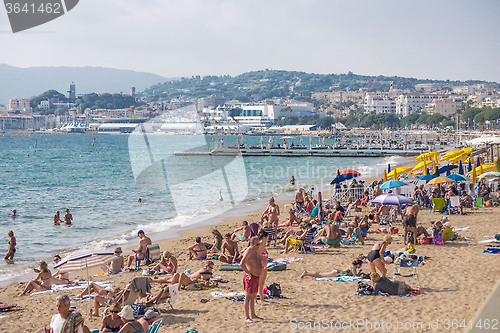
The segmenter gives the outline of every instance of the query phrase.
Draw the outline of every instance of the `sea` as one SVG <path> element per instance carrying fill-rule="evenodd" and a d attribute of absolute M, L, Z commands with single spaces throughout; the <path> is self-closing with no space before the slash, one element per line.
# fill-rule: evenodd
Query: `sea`
<path fill-rule="evenodd" d="M 359 171 L 366 178 L 378 175 L 388 166 L 406 162 L 404 157 L 371 158 L 236 156 L 217 157 L 205 155 L 174 156 L 175 152 L 197 151 L 203 153 L 222 144 L 226 147 L 242 144 L 249 146 L 288 144 L 313 146 L 333 144 L 333 139 L 322 140 L 308 137 L 191 135 L 169 135 L 161 133 L 143 133 L 139 131 L 129 134 L 91 134 L 5 133 L 0 135 L 0 245 L 2 255 L 7 252 L 9 238 L 6 232 L 13 230 L 17 241 L 17 250 L 13 262 L 0 260 L 0 283 L 24 276 L 35 268 L 40 260 L 51 262 L 54 254 L 66 255 L 76 250 L 122 246 L 137 241 L 137 231 L 142 229 L 150 236 L 160 235 L 164 238 L 180 228 L 191 228 L 203 221 L 221 222 L 224 216 L 243 214 L 251 207 L 263 206 L 272 195 L 275 199 L 290 198 L 300 186 L 316 192 L 326 190 L 339 169 L 351 168 Z M 53 225 L 53 216 L 58 209 L 63 217 L 67 208 L 73 216 L 73 225 Z M 290 185 L 291 174 L 296 178 L 296 185 Z M 17 210 L 17 217 L 10 216 L 13 209 Z"/>

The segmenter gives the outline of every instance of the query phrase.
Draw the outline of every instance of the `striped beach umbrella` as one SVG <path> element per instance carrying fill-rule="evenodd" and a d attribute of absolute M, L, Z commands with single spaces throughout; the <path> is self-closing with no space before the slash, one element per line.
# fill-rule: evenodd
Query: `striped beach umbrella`
<path fill-rule="evenodd" d="M 108 250 L 102 249 L 95 249 L 93 250 L 85 250 L 77 251 L 73 253 L 62 259 L 59 263 L 54 266 L 54 270 L 55 269 L 62 273 L 65 272 L 81 270 L 85 269 L 87 273 L 87 281 L 90 286 L 90 282 L 88 268 L 100 266 L 108 262 L 116 257 L 114 252 Z M 91 299 L 89 296 L 89 301 L 90 311 L 92 311 Z"/>

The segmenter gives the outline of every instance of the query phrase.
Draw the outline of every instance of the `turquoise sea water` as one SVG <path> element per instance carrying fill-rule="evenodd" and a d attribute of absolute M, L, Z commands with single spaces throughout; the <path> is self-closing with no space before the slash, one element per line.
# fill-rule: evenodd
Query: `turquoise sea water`
<path fill-rule="evenodd" d="M 14 230 L 18 245 L 13 265 L 0 260 L 0 280 L 24 274 L 40 260 L 50 260 L 55 253 L 64 254 L 80 248 L 96 248 L 119 245 L 134 237 L 140 228 L 149 233 L 167 231 L 174 226 L 188 226 L 243 204 L 247 204 L 259 199 L 294 190 L 288 183 L 292 173 L 297 180 L 297 186 L 314 186 L 320 191 L 320 185 L 332 179 L 338 168 L 354 168 L 371 176 L 377 173 L 377 167 L 386 166 L 388 162 L 397 163 L 398 158 L 361 158 L 357 159 L 308 157 L 233 157 L 217 158 L 189 156 L 185 157 L 172 156 L 173 152 L 209 149 L 218 140 L 210 136 L 196 135 L 133 134 L 122 135 L 37 134 L 12 136 L 6 134 L 0 137 L 0 221 L 0 251 L 7 252 L 8 230 Z M 60 210 L 63 217 L 65 208 L 70 208 L 74 218 L 74 224 L 54 226 L 52 222 L 56 210 Z M 259 144 L 261 138 L 246 136 L 245 141 L 249 146 Z M 226 136 L 223 142 L 227 146 L 236 144 L 236 136 Z M 10 218 L 11 209 L 17 209 L 18 217 Z M 300 137 L 292 140 L 298 145 Z M 219 190 L 224 200 L 219 201 Z M 264 142 L 268 142 L 269 137 L 264 137 Z"/>

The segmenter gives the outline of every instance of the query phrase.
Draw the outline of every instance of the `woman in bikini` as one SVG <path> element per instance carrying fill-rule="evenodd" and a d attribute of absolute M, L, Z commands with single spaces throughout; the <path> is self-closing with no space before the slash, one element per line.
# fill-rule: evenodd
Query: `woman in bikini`
<path fill-rule="evenodd" d="M 357 259 L 353 261 L 351 266 L 345 270 L 341 270 L 335 269 L 330 272 L 315 272 L 305 271 L 301 274 L 300 278 L 302 278 L 306 276 L 309 276 L 317 278 L 325 278 L 343 276 L 358 276 L 362 275 L 362 272 L 361 267 L 363 262 L 359 259 Z"/>
<path fill-rule="evenodd" d="M 278 225 L 279 217 L 280 213 L 279 206 L 275 204 L 275 200 L 272 196 L 269 200 L 269 203 L 266 209 L 262 215 L 263 216 L 267 215 L 268 216 L 268 220 L 271 225 L 272 226 L 276 226 Z"/>
<path fill-rule="evenodd" d="M 120 329 L 124 324 L 122 320 L 118 315 L 118 313 L 122 310 L 120 304 L 118 303 L 114 303 L 109 307 L 110 314 L 103 317 L 101 325 L 99 332 L 118 332 Z"/>
<path fill-rule="evenodd" d="M 278 227 L 292 227 L 293 225 L 297 225 L 301 223 L 301 219 L 300 221 L 295 214 L 293 209 L 291 207 L 289 210 L 289 217 L 288 221 L 284 224 L 278 225 Z"/>
<path fill-rule="evenodd" d="M 50 271 L 47 266 L 47 263 L 44 261 L 39 261 L 39 270 L 34 270 L 39 272 L 35 279 L 30 280 L 24 289 L 22 293 L 19 294 L 19 296 L 25 295 L 33 290 L 42 291 L 46 291 L 51 289 L 52 281 L 52 275 Z M 38 281 L 41 280 L 41 282 Z"/>
<path fill-rule="evenodd" d="M 378 268 L 382 274 L 382 276 L 386 276 L 387 270 L 385 267 L 386 264 L 390 264 L 384 259 L 384 254 L 388 245 L 392 243 L 392 237 L 389 235 L 384 235 L 383 240 L 375 243 L 372 249 L 367 256 L 368 263 L 370 267 L 372 273 L 376 273 L 376 269 Z"/>
<path fill-rule="evenodd" d="M 205 260 L 207 255 L 207 249 L 203 242 L 201 242 L 201 237 L 196 237 L 195 242 L 196 240 L 196 244 L 193 245 L 188 248 L 189 254 L 188 260 Z"/>
<path fill-rule="evenodd" d="M 169 251 L 164 251 L 162 255 L 161 261 L 155 266 L 151 269 L 156 270 L 162 269 L 168 273 L 166 274 L 175 274 L 177 270 L 178 261 L 177 260 Z"/>
<path fill-rule="evenodd" d="M 266 249 L 266 245 L 268 241 L 268 234 L 265 230 L 261 229 L 258 234 L 258 237 L 261 242 L 259 246 L 258 253 L 259 253 L 264 257 L 265 257 L 267 260 L 269 255 L 267 250 Z M 267 265 L 263 267 L 262 272 L 259 278 L 259 284 L 258 293 L 260 297 L 260 299 L 263 303 L 265 301 L 263 293 L 264 284 L 267 276 Z M 257 302 L 257 297 L 256 299 L 256 304 Z"/>
<path fill-rule="evenodd" d="M 222 245 L 223 241 L 223 238 L 220 232 L 216 229 L 214 229 L 213 231 L 212 229 L 212 234 L 214 237 L 214 244 L 210 250 L 210 252 L 214 253 L 222 251 L 221 250 Z"/>
<path fill-rule="evenodd" d="M 69 272 L 66 272 L 62 273 L 58 271 L 56 271 L 56 272 L 52 277 L 52 283 L 58 285 L 62 285 L 69 284 Z M 61 260 L 61 259 L 60 255 L 56 254 L 54 257 L 54 263 L 57 265 Z"/>
<path fill-rule="evenodd" d="M 60 212 L 58 209 L 55 214 L 53 219 L 54 221 L 54 225 L 59 225 L 61 222 L 60 216 Z"/>

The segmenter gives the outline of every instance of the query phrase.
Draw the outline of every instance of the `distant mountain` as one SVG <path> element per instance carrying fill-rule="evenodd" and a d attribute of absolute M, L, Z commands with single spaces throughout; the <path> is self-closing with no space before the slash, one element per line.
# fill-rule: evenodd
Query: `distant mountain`
<path fill-rule="evenodd" d="M 105 92 L 116 93 L 122 92 L 129 93 L 131 87 L 136 87 L 136 92 L 140 92 L 148 87 L 170 79 L 155 74 L 125 70 L 97 67 L 38 67 L 22 68 L 14 67 L 4 64 L 0 64 L 0 104 L 6 105 L 10 98 L 27 98 L 41 94 L 50 89 L 54 89 L 66 95 L 70 85 L 73 81 L 76 86 L 76 94 L 89 93 L 103 93 Z"/>

